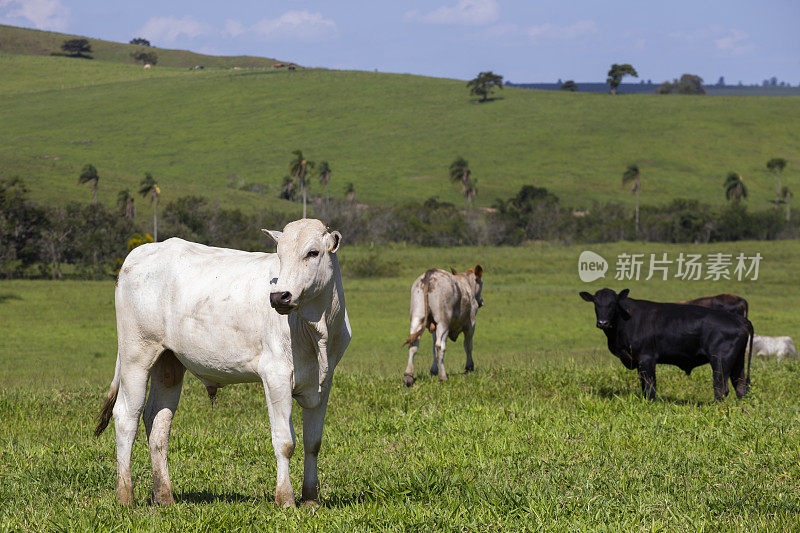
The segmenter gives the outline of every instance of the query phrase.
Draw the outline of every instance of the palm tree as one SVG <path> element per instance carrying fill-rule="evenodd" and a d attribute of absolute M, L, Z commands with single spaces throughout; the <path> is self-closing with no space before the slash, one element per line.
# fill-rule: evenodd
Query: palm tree
<path fill-rule="evenodd" d="M 135 218 L 135 212 L 134 197 L 130 193 L 130 189 L 120 190 L 117 197 L 117 208 L 124 218 L 131 219 Z"/>
<path fill-rule="evenodd" d="M 782 172 L 786 166 L 787 162 L 784 158 L 771 158 L 766 164 L 767 169 L 772 173 L 776 181 L 776 188 L 774 205 L 776 210 L 778 209 L 778 204 L 781 203 L 781 192 L 782 194 L 781 176 Z"/>
<path fill-rule="evenodd" d="M 785 203 L 786 207 L 786 221 L 790 223 L 790 199 L 794 196 L 787 186 L 782 186 L 780 198 L 782 203 Z"/>
<path fill-rule="evenodd" d="M 296 188 L 294 179 L 290 175 L 284 176 L 280 192 L 278 197 L 284 199 L 291 201 L 295 201 L 296 197 Z"/>
<path fill-rule="evenodd" d="M 467 204 L 470 194 L 474 199 L 474 194 L 477 192 L 473 183 L 472 182 L 472 175 L 467 161 L 463 157 L 459 156 L 451 163 L 449 170 L 450 182 L 460 182 L 462 187 L 462 193 L 464 197 L 465 212 L 467 209 Z"/>
<path fill-rule="evenodd" d="M 638 165 L 634 164 L 629 164 L 622 177 L 622 182 L 623 186 L 631 184 L 630 192 L 635 195 L 635 225 L 637 238 L 639 234 L 639 205 L 640 177 L 640 173 Z"/>
<path fill-rule="evenodd" d="M 99 177 L 97 170 L 92 164 L 86 164 L 83 168 L 78 180 L 78 184 L 81 185 L 88 183 L 92 183 L 93 198 L 92 202 L 97 203 L 97 196 Z"/>
<path fill-rule="evenodd" d="M 465 186 L 462 186 L 462 192 L 469 204 L 473 205 L 477 194 L 477 180 L 470 179 Z"/>
<path fill-rule="evenodd" d="M 742 176 L 734 172 L 729 172 L 724 183 L 726 198 L 729 200 L 733 199 L 737 202 L 743 198 L 747 199 L 748 192 L 743 180 Z"/>
<path fill-rule="evenodd" d="M 153 205 L 153 242 L 158 242 L 157 223 L 157 213 L 158 201 L 161 193 L 160 188 L 151 173 L 146 173 L 144 179 L 140 182 L 141 187 L 139 193 Z"/>
<path fill-rule="evenodd" d="M 346 186 L 345 190 L 345 194 L 348 201 L 350 202 L 354 202 L 356 197 L 356 193 L 354 185 L 351 181 Z"/>
<path fill-rule="evenodd" d="M 307 208 L 307 175 L 309 170 L 314 168 L 314 162 L 305 159 L 301 150 L 296 150 L 292 152 L 296 157 L 290 162 L 289 168 L 290 174 L 299 183 L 301 190 L 303 202 L 303 218 L 306 218 Z"/>
<path fill-rule="evenodd" d="M 318 176 L 319 183 L 325 186 L 326 190 L 326 203 L 328 203 L 330 198 L 329 191 L 329 184 L 332 172 L 328 162 L 326 160 L 320 162 L 317 168 Z"/>

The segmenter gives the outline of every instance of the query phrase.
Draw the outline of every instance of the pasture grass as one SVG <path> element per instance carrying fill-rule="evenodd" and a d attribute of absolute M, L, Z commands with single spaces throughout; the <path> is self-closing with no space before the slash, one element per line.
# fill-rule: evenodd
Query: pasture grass
<path fill-rule="evenodd" d="M 143 65 L 135 61 L 130 54 L 141 51 L 155 52 L 158 60 L 157 65 L 164 67 L 183 68 L 201 65 L 207 68 L 264 68 L 271 67 L 275 60 L 270 58 L 246 56 L 216 56 L 201 54 L 189 51 L 160 48 L 156 46 L 146 47 L 92 38 L 88 38 L 92 49 L 91 60 L 79 58 L 67 58 L 73 61 L 89 63 L 95 62 L 118 63 L 136 65 L 141 70 Z M 19 55 L 49 56 L 62 53 L 61 46 L 65 40 L 82 37 L 74 35 L 4 25 L 0 25 L 0 52 Z"/>
<path fill-rule="evenodd" d="M 112 282 L 9 281 L 0 283 L 0 421 L 0 530 L 74 529 L 79 530 L 141 529 L 392 530 L 779 530 L 794 530 L 800 508 L 798 403 L 800 363 L 753 360 L 753 390 L 748 398 L 714 403 L 709 366 L 697 368 L 689 378 L 672 366 L 658 368 L 658 402 L 643 401 L 636 377 L 607 352 L 603 335 L 595 329 L 592 307 L 577 296 L 578 290 L 624 286 L 612 280 L 583 285 L 576 275 L 580 248 L 539 244 L 526 247 L 432 249 L 396 246 L 375 249 L 343 247 L 340 256 L 344 264 L 376 253 L 398 265 L 391 277 L 344 279 L 354 339 L 336 373 L 320 459 L 322 506 L 316 509 L 280 510 L 273 505 L 275 467 L 262 387 L 255 383 L 221 389 L 213 412 L 200 382 L 188 375 L 171 436 L 170 466 L 177 505 L 163 510 L 150 501 L 151 475 L 143 428 L 134 447 L 135 509 L 122 509 L 114 501 L 115 450 L 112 425 L 98 440 L 90 435 L 114 369 L 115 343 Z M 449 343 L 446 365 L 451 379 L 444 384 L 428 376 L 430 339 L 424 336 L 417 362 L 417 384 L 408 390 L 400 383 L 407 353 L 400 346 L 408 331 L 408 291 L 415 276 L 432 266 L 466 268 L 478 262 L 485 268 L 484 308 L 479 311 L 474 374 L 462 375 L 464 358 L 460 343 Z M 797 335 L 798 242 L 675 246 L 623 243 L 592 248 L 611 261 L 619 252 L 760 252 L 765 256 L 756 282 L 643 281 L 628 284 L 633 296 L 670 300 L 727 291 L 747 296 L 757 333 Z M 290 468 L 296 491 L 302 479 L 302 428 L 299 409 L 294 414 L 298 445 Z"/>
<path fill-rule="evenodd" d="M 505 88 L 489 103 L 479 104 L 470 97 L 463 81 L 384 73 L 318 70 L 286 71 L 260 70 L 188 71 L 157 67 L 149 71 L 119 63 L 21 55 L 0 57 L 14 75 L 0 78 L 0 177 L 20 176 L 31 186 L 35 199 L 54 204 L 91 197 L 88 188 L 75 185 L 82 166 L 91 162 L 100 171 L 99 201 L 112 206 L 120 189 L 135 188 L 146 172 L 152 172 L 162 185 L 162 204 L 191 193 L 212 198 L 227 207 L 286 209 L 299 213 L 300 207 L 276 197 L 293 151 L 300 148 L 311 161 L 329 160 L 333 173 L 330 187 L 333 197 L 343 197 L 346 183 L 353 182 L 359 202 L 382 205 L 434 197 L 461 205 L 460 188 L 448 180 L 447 167 L 459 155 L 466 158 L 478 183 L 477 206 L 491 206 L 497 198 L 507 199 L 528 183 L 549 188 L 569 206 L 588 206 L 593 200 L 633 203 L 634 199 L 621 185 L 621 173 L 630 163 L 638 163 L 642 173 L 642 203 L 659 205 L 677 197 L 697 199 L 717 206 L 725 202 L 722 180 L 729 170 L 741 173 L 747 183 L 751 207 L 765 208 L 774 194 L 774 179 L 763 166 L 770 157 L 783 157 L 789 161 L 783 183 L 793 188 L 800 162 L 800 131 L 794 121 L 800 97 L 707 97 L 587 94 Z M 229 182 L 266 185 L 268 193 L 260 194 L 228 188 Z M 312 179 L 311 194 L 324 194 L 323 188 Z"/>

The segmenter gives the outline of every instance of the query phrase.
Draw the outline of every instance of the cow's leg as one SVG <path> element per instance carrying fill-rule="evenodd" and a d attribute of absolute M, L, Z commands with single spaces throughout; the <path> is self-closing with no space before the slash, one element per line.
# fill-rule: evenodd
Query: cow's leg
<path fill-rule="evenodd" d="M 727 394 L 728 391 L 727 382 L 728 377 L 724 367 L 723 358 L 713 353 L 710 358 L 710 362 L 712 369 L 714 396 L 716 401 L 722 401 Z"/>
<path fill-rule="evenodd" d="M 133 504 L 133 493 L 130 466 L 132 447 L 136 436 L 139 420 L 145 401 L 149 371 L 134 364 L 125 365 L 123 361 L 120 368 L 120 388 L 113 412 L 115 424 L 117 455 L 117 472 L 116 493 L 117 501 L 121 504 L 129 506 Z"/>
<path fill-rule="evenodd" d="M 294 494 L 289 475 L 289 463 L 295 447 L 295 434 L 291 418 L 292 413 L 291 372 L 279 375 L 271 375 L 264 378 L 273 447 L 277 463 L 277 474 L 275 498 L 276 503 L 282 507 L 295 507 Z"/>
<path fill-rule="evenodd" d="M 474 326 L 469 326 L 464 332 L 464 339 L 463 343 L 466 356 L 465 372 L 470 372 L 474 370 L 474 365 L 472 357 L 473 336 L 474 330 Z"/>
<path fill-rule="evenodd" d="M 648 400 L 653 401 L 655 400 L 656 392 L 656 375 L 655 371 L 656 361 L 655 357 L 644 356 L 639 355 L 638 373 L 643 394 Z"/>
<path fill-rule="evenodd" d="M 431 332 L 432 340 L 432 364 L 430 370 L 430 375 L 437 375 L 439 370 L 438 371 L 437 354 L 437 335 L 435 330 Z"/>
<path fill-rule="evenodd" d="M 448 330 L 440 325 L 435 332 L 436 340 L 435 344 L 436 362 L 438 370 L 437 374 L 440 381 L 446 381 L 447 377 L 444 365 L 444 359 L 448 334 Z"/>
<path fill-rule="evenodd" d="M 303 408 L 303 435 L 304 457 L 304 472 L 302 492 L 302 500 L 307 503 L 314 503 L 319 501 L 319 488 L 317 460 L 322 440 L 324 420 L 332 381 L 324 390 L 321 396 L 319 405 L 312 409 Z"/>
<path fill-rule="evenodd" d="M 171 423 L 179 402 L 185 368 L 172 352 L 167 350 L 159 358 L 150 375 L 150 388 L 143 415 L 143 419 L 148 439 L 153 475 L 153 487 L 154 500 L 157 504 L 168 505 L 174 503 L 168 469 L 167 454 Z"/>
<path fill-rule="evenodd" d="M 409 353 L 407 366 L 405 370 L 403 378 L 403 382 L 406 386 L 410 387 L 415 383 L 414 374 L 414 357 L 419 347 L 419 339 L 417 339 L 409 345 Z"/>

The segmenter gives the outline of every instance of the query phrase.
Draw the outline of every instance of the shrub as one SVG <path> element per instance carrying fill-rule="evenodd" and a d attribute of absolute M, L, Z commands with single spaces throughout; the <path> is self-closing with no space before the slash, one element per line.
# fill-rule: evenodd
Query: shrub
<path fill-rule="evenodd" d="M 398 262 L 384 259 L 377 252 L 373 250 L 367 256 L 359 258 L 348 260 L 342 264 L 342 268 L 346 276 L 358 278 L 385 277 L 396 275 L 399 264 Z"/>

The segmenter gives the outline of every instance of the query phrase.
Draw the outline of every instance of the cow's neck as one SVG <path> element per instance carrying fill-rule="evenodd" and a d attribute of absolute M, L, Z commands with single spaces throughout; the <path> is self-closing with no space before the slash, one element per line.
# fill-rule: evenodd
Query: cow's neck
<path fill-rule="evenodd" d="M 622 360 L 626 367 L 630 368 L 634 368 L 637 363 L 626 335 L 622 328 L 615 324 L 613 327 L 603 331 L 607 337 L 609 351 Z"/>
<path fill-rule="evenodd" d="M 319 392 L 322 392 L 322 388 L 328 374 L 331 337 L 335 340 L 342 330 L 345 322 L 345 302 L 338 261 L 334 254 L 332 260 L 333 275 L 330 284 L 311 301 L 296 312 L 308 334 L 314 340 L 319 368 Z"/>

